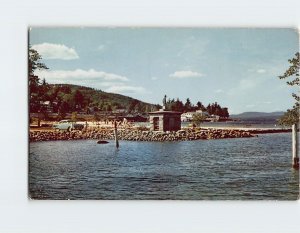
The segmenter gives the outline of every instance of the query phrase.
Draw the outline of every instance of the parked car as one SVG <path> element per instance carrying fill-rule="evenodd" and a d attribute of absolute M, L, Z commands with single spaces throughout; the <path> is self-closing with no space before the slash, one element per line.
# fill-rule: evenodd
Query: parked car
<path fill-rule="evenodd" d="M 74 122 L 70 120 L 62 120 L 58 122 L 59 123 L 52 126 L 56 129 L 63 130 L 69 130 L 67 131 L 76 130 L 81 130 L 85 127 L 84 126 L 83 124 L 79 124 Z"/>

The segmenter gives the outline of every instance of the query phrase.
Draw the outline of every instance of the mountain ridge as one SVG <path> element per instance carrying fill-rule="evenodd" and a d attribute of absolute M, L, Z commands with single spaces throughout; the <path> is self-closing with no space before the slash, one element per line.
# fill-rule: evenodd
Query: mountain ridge
<path fill-rule="evenodd" d="M 278 118 L 282 116 L 285 112 L 283 111 L 265 112 L 251 111 L 249 112 L 245 112 L 238 114 L 231 114 L 230 117 L 233 118 Z"/>

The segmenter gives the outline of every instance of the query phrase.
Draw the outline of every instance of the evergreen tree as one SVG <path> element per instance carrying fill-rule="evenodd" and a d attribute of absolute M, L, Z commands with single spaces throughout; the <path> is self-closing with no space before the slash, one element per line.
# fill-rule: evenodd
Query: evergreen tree
<path fill-rule="evenodd" d="M 186 112 L 191 111 L 192 105 L 189 98 L 187 98 L 186 101 L 185 106 L 184 104 L 185 110 Z"/>

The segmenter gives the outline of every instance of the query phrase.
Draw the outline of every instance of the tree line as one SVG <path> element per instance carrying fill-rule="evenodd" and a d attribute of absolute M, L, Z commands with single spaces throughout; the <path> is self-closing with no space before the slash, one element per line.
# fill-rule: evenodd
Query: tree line
<path fill-rule="evenodd" d="M 169 110 L 181 112 L 192 112 L 198 110 L 203 110 L 201 111 L 206 112 L 210 115 L 217 115 L 221 117 L 228 118 L 229 116 L 228 108 L 227 107 L 223 107 L 219 104 L 217 102 L 213 103 L 209 103 L 209 104 L 205 106 L 201 101 L 197 101 L 196 105 L 192 104 L 189 98 L 187 98 L 185 102 L 181 101 L 178 97 L 175 101 L 175 99 L 168 99 L 166 102 L 166 109 Z"/>

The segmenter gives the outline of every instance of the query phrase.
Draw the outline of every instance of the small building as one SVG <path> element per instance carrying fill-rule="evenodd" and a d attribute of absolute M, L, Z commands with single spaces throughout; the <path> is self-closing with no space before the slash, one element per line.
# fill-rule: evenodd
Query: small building
<path fill-rule="evenodd" d="M 187 113 L 182 113 L 181 116 L 181 120 L 182 122 L 191 121 L 193 117 L 194 114 L 196 114 L 196 112 L 185 112 Z"/>
<path fill-rule="evenodd" d="M 181 121 L 180 116 L 181 118 L 181 114 L 180 112 L 170 111 L 166 111 L 162 109 L 160 111 L 150 112 L 149 111 L 150 129 L 152 131 L 177 131 L 181 129 Z"/>
<path fill-rule="evenodd" d="M 206 111 L 200 110 L 196 110 L 196 113 L 201 114 L 199 115 L 209 117 L 210 116 L 208 112 Z"/>

